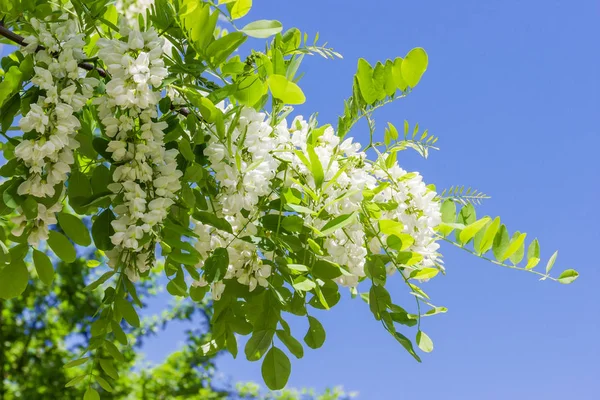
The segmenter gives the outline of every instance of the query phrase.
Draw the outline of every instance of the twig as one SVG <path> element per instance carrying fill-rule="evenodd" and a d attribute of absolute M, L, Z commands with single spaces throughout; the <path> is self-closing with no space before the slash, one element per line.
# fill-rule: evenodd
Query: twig
<path fill-rule="evenodd" d="M 15 33 L 6 28 L 0 20 L 0 35 L 22 46 L 27 46 L 28 44 L 22 36 Z M 101 77 L 107 77 L 107 73 L 104 69 L 97 67 L 93 64 L 87 62 L 83 62 L 78 64 L 79 67 L 83 69 L 88 71 L 92 71 L 96 70 Z M 36 50 L 37 51 L 43 50 L 45 48 L 42 46 L 38 46 Z"/>

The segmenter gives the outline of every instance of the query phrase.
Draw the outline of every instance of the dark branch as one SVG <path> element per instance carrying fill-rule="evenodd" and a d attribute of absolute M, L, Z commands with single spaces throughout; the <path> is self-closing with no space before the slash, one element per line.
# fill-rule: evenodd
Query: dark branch
<path fill-rule="evenodd" d="M 6 28 L 2 22 L 0 22 L 0 35 L 22 46 L 26 46 L 28 45 L 23 37 L 13 32 Z M 96 70 L 100 76 L 104 77 L 108 76 L 107 75 L 106 71 L 101 68 L 99 68 L 92 64 L 87 62 L 83 62 L 78 64 L 80 68 L 85 70 L 90 71 Z M 38 46 L 37 51 L 43 50 L 45 48 L 42 46 Z"/>

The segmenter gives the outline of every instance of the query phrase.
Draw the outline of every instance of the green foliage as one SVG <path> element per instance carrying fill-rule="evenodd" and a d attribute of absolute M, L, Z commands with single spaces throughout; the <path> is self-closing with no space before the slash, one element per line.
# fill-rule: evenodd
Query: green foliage
<path fill-rule="evenodd" d="M 47 347 L 50 368 L 37 367 L 29 342 L 22 342 L 24 358 L 7 380 L 14 383 L 13 397 L 34 398 L 42 387 L 54 396 L 96 398 L 225 398 L 236 394 L 211 388 L 213 357 L 224 350 L 238 357 L 238 336 L 250 336 L 243 351 L 248 361 L 262 360 L 262 376 L 270 390 L 285 388 L 292 365 L 283 348 L 298 359 L 304 356 L 304 346 L 292 333 L 285 318 L 296 315 L 309 321 L 303 341 L 312 350 L 324 346 L 326 329 L 311 313 L 312 309 L 328 310 L 340 302 L 340 281 L 366 301 L 375 318 L 413 358 L 421 362 L 411 339 L 397 330 L 416 326 L 416 345 L 422 352 L 432 352 L 433 342 L 421 328 L 422 317 L 445 313 L 447 308 L 435 306 L 420 285 L 444 272 L 443 264 L 415 249 L 414 227 L 384 215 L 397 210 L 420 220 L 424 211 L 410 209 L 413 192 L 400 199 L 382 195 L 410 180 L 421 180 L 419 173 L 402 171 L 397 162 L 399 152 L 411 148 L 426 159 L 439 138 L 405 121 L 400 130 L 389 121 L 379 141 L 373 114 L 380 107 L 407 96 L 419 84 L 429 64 L 423 48 L 413 48 L 405 56 L 374 63 L 359 58 L 350 94 L 336 128 L 295 120 L 288 132 L 304 132 L 303 145 L 268 154 L 277 160 L 268 186 L 271 193 L 232 199 L 253 205 L 240 208 L 239 215 L 224 215 L 221 195 L 232 179 L 214 165 L 225 165 L 245 177 L 233 188 L 236 193 L 253 184 L 251 172 L 266 165 L 263 160 L 248 162 L 249 145 L 245 142 L 257 129 L 245 114 L 249 107 L 266 114 L 269 133 L 278 131 L 296 106 L 307 101 L 301 86 L 301 67 L 305 55 L 341 58 L 333 49 L 295 28 L 285 30 L 277 20 L 258 20 L 235 25 L 252 11 L 252 0 L 158 0 L 134 21 L 125 21 L 127 15 L 109 0 L 47 2 L 0 0 L 1 35 L 22 46 L 1 61 L 0 123 L 4 164 L 0 170 L 0 215 L 12 232 L 0 235 L 0 297 L 9 301 L 0 305 L 0 333 L 9 328 L 17 343 L 30 334 L 35 345 Z M 55 109 L 38 116 L 31 112 L 53 93 L 34 76 L 64 49 L 27 48 L 24 38 L 36 34 L 38 23 L 63 24 L 70 17 L 85 42 L 78 72 L 95 81 L 90 94 L 73 112 L 73 159 L 51 170 L 28 161 L 28 144 L 40 146 L 50 142 L 42 117 L 58 118 Z M 475 206 L 488 197 L 479 191 L 456 186 L 435 195 L 435 187 L 423 185 L 424 197 L 440 208 L 442 223 L 435 227 L 438 237 L 500 266 L 527 271 L 567 285 L 579 277 L 575 270 L 566 270 L 556 278 L 550 276 L 557 254 L 551 257 L 543 274 L 535 269 L 541 260 L 538 240 L 526 243 L 526 233 L 510 233 L 497 216 L 477 219 Z M 186 305 L 169 310 L 163 320 L 190 319 L 195 310 L 205 315 L 211 332 L 192 331 L 185 347 L 151 370 L 135 368 L 135 347 L 155 327 L 143 315 L 144 299 L 157 291 L 156 277 L 160 276 L 168 293 Z M 158 81 L 145 84 L 153 96 L 162 97 L 145 110 L 143 106 L 105 108 L 109 92 L 125 88 L 112 102 L 122 102 L 134 92 L 118 81 L 118 63 L 98 51 L 108 41 L 125 49 L 118 57 L 144 64 Z M 156 49 L 140 52 L 139 38 L 120 28 L 124 22 L 168 40 L 170 50 L 149 65 L 142 60 Z M 416 310 L 410 312 L 395 304 L 386 286 L 398 278 L 415 301 Z M 365 249 L 364 266 L 334 258 L 335 249 L 357 243 Z M 361 149 L 342 139 L 364 118 L 369 130 L 369 143 Z M 355 188 L 351 176 L 359 168 L 378 172 L 368 176 L 378 184 Z M 236 271 L 233 265 L 241 261 L 233 248 L 241 243 L 255 246 L 256 252 Z M 17 326 L 13 319 L 31 312 L 43 328 Z M 320 144 L 335 140 L 336 159 L 322 156 Z M 37 176 L 46 195 L 23 189 Z M 83 335 L 82 344 L 67 349 L 68 335 Z M 247 49 L 249 37 L 266 40 L 260 49 Z M 85 263 L 77 256 L 93 244 L 94 255 Z M 144 159 L 160 165 L 145 177 Z M 119 219 L 125 212 L 157 220 Z M 374 153 L 376 160 L 349 155 L 358 151 Z M 364 228 L 357 238 L 347 232 L 357 224 Z M 174 149 L 172 164 L 159 159 Z M 161 148 L 145 159 L 150 143 Z M 162 207 L 150 201 L 159 198 L 170 204 Z M 357 293 L 367 279 L 368 293 Z M 206 295 L 210 291 L 214 303 L 207 307 Z M 133 81 L 141 76 L 131 67 Z M 33 374 L 31 383 L 19 377 Z M 135 192 L 125 188 L 135 181 Z M 174 175 L 177 182 L 162 183 Z M 39 383 L 46 373 L 50 382 Z"/>

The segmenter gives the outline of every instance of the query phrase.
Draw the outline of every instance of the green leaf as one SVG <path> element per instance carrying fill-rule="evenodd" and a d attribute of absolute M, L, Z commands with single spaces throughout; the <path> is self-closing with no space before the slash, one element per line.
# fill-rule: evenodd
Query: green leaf
<path fill-rule="evenodd" d="M 433 351 L 433 343 L 429 336 L 425 333 L 424 332 L 419 330 L 416 337 L 417 344 L 420 349 L 425 352 L 429 353 L 429 352 Z"/>
<path fill-rule="evenodd" d="M 392 304 L 390 295 L 386 289 L 381 286 L 376 285 L 372 285 L 369 294 L 369 305 L 372 312 L 377 320 L 381 320 L 381 314 L 386 311 L 388 307 Z"/>
<path fill-rule="evenodd" d="M 486 253 L 488 251 L 492 248 L 496 235 L 500 227 L 500 218 L 496 217 L 490 225 L 486 229 L 484 233 L 483 237 L 480 242 L 477 243 L 475 247 L 476 252 L 480 254 Z"/>
<path fill-rule="evenodd" d="M 491 221 L 491 217 L 485 217 L 466 226 L 460 233 L 459 238 L 462 243 L 466 244 L 482 229 Z"/>
<path fill-rule="evenodd" d="M 21 295 L 27 287 L 29 277 L 26 265 L 22 260 L 17 260 L 8 265 L 0 266 L 0 298 L 7 300 Z"/>
<path fill-rule="evenodd" d="M 408 84 L 404 79 L 402 75 L 402 68 L 403 58 L 399 57 L 394 60 L 392 71 L 393 77 L 397 88 L 402 91 L 405 91 L 408 86 Z"/>
<path fill-rule="evenodd" d="M 404 226 L 401 222 L 394 220 L 385 219 L 383 220 L 379 220 L 379 226 L 381 234 L 391 235 L 395 235 L 400 237 L 403 234 Z"/>
<path fill-rule="evenodd" d="M 240 30 L 247 35 L 256 38 L 267 38 L 281 32 L 283 28 L 281 22 L 274 20 L 260 20 L 249 23 Z"/>
<path fill-rule="evenodd" d="M 555 251 L 549 260 L 546 266 L 546 275 L 548 275 L 552 269 L 555 263 L 558 253 L 558 251 Z"/>
<path fill-rule="evenodd" d="M 439 269 L 435 268 L 431 268 L 429 267 L 413 271 L 410 275 L 411 280 L 412 279 L 425 280 L 430 279 L 434 277 L 439 273 Z"/>
<path fill-rule="evenodd" d="M 359 88 L 362 96 L 366 103 L 370 105 L 385 97 L 383 69 L 378 73 L 377 80 L 375 77 L 375 72 L 369 63 L 364 59 L 360 58 L 358 62 L 356 78 L 357 78 Z"/>
<path fill-rule="evenodd" d="M 456 222 L 456 207 L 455 202 L 450 199 L 448 199 L 443 202 L 441 206 L 442 222 L 448 224 L 452 224 Z M 440 227 L 439 230 L 443 236 L 447 236 L 453 231 L 453 227 Z"/>
<path fill-rule="evenodd" d="M 65 235 L 56 231 L 49 231 L 49 237 L 47 241 L 49 246 L 60 259 L 68 263 L 73 263 L 76 259 L 76 251 L 72 243 L 68 239 Z"/>
<path fill-rule="evenodd" d="M 235 20 L 241 18 L 247 14 L 250 10 L 252 6 L 252 0 L 237 0 L 234 2 L 228 2 L 227 6 L 230 12 L 231 18 Z"/>
<path fill-rule="evenodd" d="M 407 234 L 402 234 L 398 235 L 391 235 L 387 238 L 386 243 L 389 248 L 399 251 L 403 251 L 407 249 L 414 244 L 414 239 L 411 235 Z"/>
<path fill-rule="evenodd" d="M 528 248 L 527 255 L 527 260 L 528 258 L 527 264 L 525 268 L 529 270 L 534 268 L 539 263 L 540 259 L 540 248 L 539 243 L 537 239 L 534 239 L 530 244 Z"/>
<path fill-rule="evenodd" d="M 33 259 L 36 270 L 40 279 L 45 285 L 49 285 L 53 282 L 54 276 L 54 271 L 52 263 L 49 257 L 44 253 L 36 249 L 33 249 Z"/>
<path fill-rule="evenodd" d="M 321 228 L 320 232 L 320 236 L 327 236 L 331 234 L 337 230 L 342 228 L 354 222 L 354 218 L 356 215 L 356 213 L 346 214 L 340 215 L 333 219 L 329 221 Z"/>
<path fill-rule="evenodd" d="M 411 87 L 415 87 L 419 82 L 422 76 L 426 70 L 428 65 L 428 58 L 427 54 L 423 48 L 413 48 L 406 56 L 403 60 L 401 66 L 402 79 Z"/>
<path fill-rule="evenodd" d="M 395 94 L 397 87 L 393 72 L 393 63 L 391 60 L 387 60 L 385 64 L 384 79 L 384 89 L 387 96 L 391 96 Z"/>
<path fill-rule="evenodd" d="M 291 365 L 290 361 L 284 352 L 276 347 L 272 347 L 266 355 L 261 368 L 263 378 L 268 388 L 272 390 L 279 390 L 284 388 L 289 378 L 291 371 Z"/>
<path fill-rule="evenodd" d="M 89 386 L 88 387 L 84 394 L 83 399 L 84 400 L 100 400 L 100 395 L 93 387 Z"/>
<path fill-rule="evenodd" d="M 578 278 L 579 274 L 576 270 L 570 269 L 566 269 L 568 270 L 563 271 L 558 278 L 558 282 L 562 283 L 563 284 L 569 284 L 576 280 Z"/>
<path fill-rule="evenodd" d="M 304 103 L 306 99 L 303 92 L 299 86 L 282 75 L 271 75 L 267 80 L 268 85 L 274 97 L 282 101 L 283 103 L 295 105 Z"/>
<path fill-rule="evenodd" d="M 19 68 L 15 66 L 11 66 L 4 76 L 4 78 L 0 84 L 0 107 L 4 105 L 6 101 L 16 93 L 20 89 L 22 76 L 23 75 Z"/>
<path fill-rule="evenodd" d="M 92 226 L 92 235 L 95 245 L 97 249 L 105 251 L 114 248 L 114 246 L 111 241 L 111 236 L 115 233 L 111 223 L 115 218 L 114 214 L 110 209 L 106 209 L 96 218 Z"/>
<path fill-rule="evenodd" d="M 224 248 L 216 248 L 212 253 L 205 262 L 204 267 L 204 277 L 206 281 L 210 283 L 223 279 L 227 270 L 229 263 L 229 256 L 227 250 Z"/>
<path fill-rule="evenodd" d="M 85 375 L 81 375 L 74 378 L 65 384 L 65 387 L 72 387 L 76 385 L 80 382 L 84 380 L 84 379 L 89 376 L 87 374 Z"/>
<path fill-rule="evenodd" d="M 178 147 L 181 154 L 188 161 L 192 162 L 195 160 L 195 156 L 190 145 L 189 141 L 185 139 L 183 139 L 178 142 Z"/>
<path fill-rule="evenodd" d="M 119 378 L 119 375 L 111 360 L 105 359 L 100 359 L 99 362 L 102 369 L 108 376 L 115 380 Z"/>
<path fill-rule="evenodd" d="M 302 274 L 303 273 L 308 272 L 308 267 L 304 265 L 300 264 L 287 264 L 287 267 L 292 271 L 298 274 Z"/>
<path fill-rule="evenodd" d="M 247 38 L 242 32 L 231 32 L 210 44 L 206 50 L 207 55 L 209 56 L 213 65 L 218 66 L 225 62 L 230 55 L 241 46 Z"/>
<path fill-rule="evenodd" d="M 308 332 L 304 337 L 304 341 L 310 348 L 315 349 L 320 348 L 323 344 L 326 338 L 326 334 L 324 329 L 320 322 L 315 318 L 311 316 L 308 316 L 309 326 Z"/>
<path fill-rule="evenodd" d="M 397 341 L 419 362 L 421 362 L 421 360 L 414 350 L 411 340 L 409 339 L 405 336 L 398 332 L 394 332 L 393 334 Z"/>
<path fill-rule="evenodd" d="M 22 205 L 23 212 L 27 218 L 28 220 L 36 219 L 38 215 L 38 203 L 33 196 L 28 196 L 25 200 Z"/>
<path fill-rule="evenodd" d="M 319 188 L 322 186 L 324 179 L 324 174 L 322 165 L 317 155 L 314 150 L 314 148 L 311 144 L 307 144 L 307 151 L 309 156 L 310 162 L 310 169 L 313 175 L 315 183 L 315 188 Z"/>
<path fill-rule="evenodd" d="M 206 212 L 202 211 L 194 212 L 194 218 L 195 218 L 204 224 L 210 225 L 216 228 L 224 231 L 230 233 L 234 233 L 231 225 L 226 219 L 217 217 L 214 213 Z"/>
<path fill-rule="evenodd" d="M 268 87 L 260 78 L 258 74 L 253 74 L 244 77 L 239 81 L 237 82 L 238 90 L 234 92 L 234 96 L 241 104 L 249 106 L 255 106 L 267 92 Z"/>
<path fill-rule="evenodd" d="M 506 251 L 509 245 L 509 239 L 508 232 L 505 225 L 503 223 L 495 236 L 492 249 L 495 257 L 498 261 L 502 261 L 501 257 Z"/>
<path fill-rule="evenodd" d="M 519 251 L 523 246 L 527 234 L 526 233 L 522 233 L 514 236 L 509 245 L 502 256 L 502 259 L 498 261 L 503 261 Z"/>
<path fill-rule="evenodd" d="M 293 286 L 296 290 L 301 291 L 309 291 L 315 288 L 316 284 L 311 280 L 305 276 L 299 276 L 294 279 Z"/>
<path fill-rule="evenodd" d="M 296 339 L 288 332 L 284 330 L 277 330 L 276 333 L 279 339 L 288 349 L 295 357 L 299 359 L 302 358 L 304 353 L 302 344 Z"/>
<path fill-rule="evenodd" d="M 321 279 L 325 280 L 329 280 L 334 279 L 342 275 L 342 269 L 337 265 L 326 260 L 317 260 L 313 265 L 311 271 L 314 276 Z"/>
<path fill-rule="evenodd" d="M 275 331 L 271 329 L 267 329 L 265 330 L 260 330 L 253 333 L 251 337 L 246 344 L 245 348 L 245 352 L 246 358 L 250 361 L 256 361 L 260 359 L 270 346 L 274 335 Z"/>
<path fill-rule="evenodd" d="M 415 252 L 405 251 L 401 251 L 400 253 L 399 251 L 396 260 L 398 263 L 403 265 L 410 266 L 414 265 L 421 261 L 422 261 L 423 258 L 422 254 Z"/>
<path fill-rule="evenodd" d="M 94 378 L 103 389 L 108 392 L 112 392 L 113 390 L 112 386 L 110 385 L 108 381 L 99 375 L 95 375 Z"/>
<path fill-rule="evenodd" d="M 59 212 L 57 216 L 58 221 L 61 227 L 66 234 L 72 241 L 81 246 L 88 246 L 91 244 L 91 240 L 90 235 L 88 229 L 85 225 L 80 219 L 73 215 L 63 212 Z"/>
<path fill-rule="evenodd" d="M 140 322 L 139 317 L 132 304 L 127 301 L 126 299 L 122 298 L 117 298 L 115 302 L 115 306 L 119 309 L 118 310 L 129 325 L 136 328 L 140 327 Z"/>

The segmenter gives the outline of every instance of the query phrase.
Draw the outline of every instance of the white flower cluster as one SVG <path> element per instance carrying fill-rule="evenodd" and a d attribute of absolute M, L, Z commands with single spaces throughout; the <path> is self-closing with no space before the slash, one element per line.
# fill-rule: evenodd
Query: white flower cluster
<path fill-rule="evenodd" d="M 271 266 L 262 262 L 257 245 L 244 241 L 244 237 L 256 234 L 259 215 L 256 206 L 261 198 L 267 198 L 271 193 L 271 182 L 275 177 L 280 164 L 273 154 L 282 148 L 285 136 L 276 133 L 287 128 L 282 124 L 274 130 L 271 126 L 264 113 L 260 113 L 251 108 L 243 108 L 237 124 L 231 132 L 230 143 L 224 143 L 215 133 L 211 136 L 204 153 L 208 157 L 211 167 L 220 186 L 216 205 L 219 216 L 224 218 L 233 226 L 233 234 L 215 229 L 196 221 L 196 232 L 200 237 L 195 247 L 205 259 L 213 249 L 220 247 L 227 248 L 230 264 L 224 279 L 236 278 L 241 284 L 248 285 L 251 292 L 257 285 L 268 287 L 267 279 L 271 274 Z M 212 289 L 213 297 L 218 299 L 224 287 L 222 282 L 216 282 Z M 203 286 L 207 284 L 202 278 L 197 284 Z M 242 214 L 242 209 L 250 213 L 246 218 Z M 203 261 L 197 267 L 203 267 Z"/>
<path fill-rule="evenodd" d="M 114 208 L 117 217 L 112 223 L 115 233 L 110 239 L 116 247 L 107 254 L 113 266 L 127 258 L 128 264 L 127 273 L 131 280 L 136 280 L 139 273 L 147 270 L 157 230 L 167 216 L 169 208 L 174 202 L 175 194 L 181 187 L 179 180 L 183 173 L 177 169 L 176 157 L 178 153 L 177 149 L 165 150 L 163 130 L 168 126 L 165 122 L 157 121 L 158 116 L 157 105 L 160 98 L 159 87 L 168 72 L 161 57 L 163 41 L 154 30 L 142 32 L 123 27 L 121 32 L 126 41 L 98 39 L 99 57 L 107 67 L 111 80 L 106 86 L 106 96 L 97 100 L 99 118 L 104 126 L 104 133 L 112 139 L 108 145 L 107 151 L 112 153 L 112 159 L 118 165 L 113 174 L 113 183 L 108 187 L 117 197 L 122 196 L 123 202 Z M 128 258 L 130 252 L 137 253 L 134 259 Z"/>
<path fill-rule="evenodd" d="M 18 187 L 18 194 L 23 195 L 30 194 L 37 197 L 52 197 L 55 193 L 55 187 L 64 183 L 74 161 L 73 152 L 80 144 L 74 138 L 80 126 L 80 122 L 74 114 L 81 110 L 88 100 L 92 97 L 94 88 L 99 82 L 93 78 L 86 78 L 84 72 L 77 66 L 85 57 L 83 50 L 85 43 L 75 20 L 62 15 L 61 22 L 46 22 L 32 19 L 31 23 L 37 34 L 25 38 L 28 45 L 24 48 L 24 52 L 33 54 L 35 74 L 31 81 L 42 90 L 37 102 L 31 105 L 30 110 L 19 122 L 20 128 L 34 138 L 24 139 L 15 149 L 15 156 L 28 167 L 28 178 Z M 44 46 L 38 52 L 38 46 Z"/>
<path fill-rule="evenodd" d="M 154 3 L 154 0 L 117 0 L 115 3 L 116 9 L 120 16 L 124 16 L 126 20 L 130 26 L 137 26 L 137 22 L 139 15 L 146 16 L 146 12 L 151 8 Z"/>
<path fill-rule="evenodd" d="M 232 131 L 231 141 L 223 142 L 216 134 L 212 135 L 204 152 L 220 188 L 215 205 L 217 215 L 228 220 L 233 228 L 233 235 L 196 221 L 196 233 L 200 236 L 195 246 L 205 260 L 215 248 L 225 247 L 229 255 L 229 266 L 224 279 L 236 279 L 253 290 L 258 285 L 266 287 L 271 273 L 271 265 L 261 262 L 271 256 L 243 237 L 255 235 L 263 213 L 257 207 L 280 196 L 271 189 L 272 179 L 280 179 L 285 187 L 296 189 L 307 198 L 311 198 L 309 207 L 315 214 L 302 214 L 304 224 L 320 230 L 334 218 L 354 214 L 352 222 L 328 234 L 324 241 L 325 258 L 344 267 L 349 273 L 338 278 L 338 283 L 354 288 L 365 275 L 364 267 L 369 254 L 380 254 L 387 238 L 376 229 L 379 219 L 388 219 L 402 223 L 402 233 L 410 235 L 414 242 L 402 250 L 419 254 L 422 258 L 415 266 L 404 266 L 406 270 L 440 265 L 434 228 L 441 222 L 440 205 L 435 198 L 436 193 L 425 186 L 420 175 L 402 170 L 396 161 L 390 164 L 384 156 L 371 163 L 352 139 L 341 141 L 332 128 L 310 129 L 309 124 L 300 117 L 295 118 L 289 127 L 284 120 L 273 128 L 264 115 L 246 107 L 241 112 L 238 124 Z M 357 214 L 365 211 L 365 190 L 373 193 L 370 203 L 389 205 L 379 209 L 377 218 L 371 217 L 369 223 L 360 220 Z M 318 187 L 311 164 L 316 158 L 320 162 L 323 175 L 323 183 Z M 213 298 L 218 299 L 225 287 L 220 280 L 212 285 Z M 207 282 L 201 279 L 195 285 L 205 286 Z M 316 198 L 307 195 L 306 190 L 312 191 Z"/>
<path fill-rule="evenodd" d="M 33 220 L 27 219 L 20 206 L 16 210 L 18 215 L 11 220 L 15 225 L 11 232 L 14 236 L 21 236 L 27 227 L 29 226 L 31 230 L 29 231 L 28 238 L 28 244 L 32 246 L 38 246 L 40 241 L 44 241 L 48 239 L 49 235 L 49 226 L 58 223 L 55 214 L 56 213 L 62 210 L 62 204 L 59 202 L 48 208 L 44 205 L 40 203 L 37 204 L 38 212 L 37 216 Z"/>

